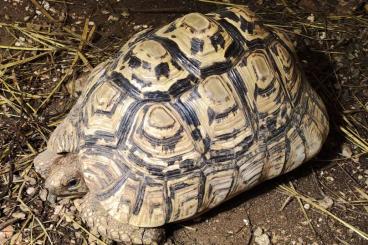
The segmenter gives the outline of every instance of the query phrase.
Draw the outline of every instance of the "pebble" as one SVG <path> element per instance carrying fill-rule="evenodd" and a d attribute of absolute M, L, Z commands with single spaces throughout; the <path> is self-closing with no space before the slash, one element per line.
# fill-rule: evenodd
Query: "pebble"
<path fill-rule="evenodd" d="M 49 11 L 50 7 L 50 5 L 47 1 L 43 1 L 43 6 L 45 10 Z"/>
<path fill-rule="evenodd" d="M 111 15 L 110 15 L 107 20 L 110 21 L 117 21 L 120 19 L 118 17 Z"/>
<path fill-rule="evenodd" d="M 55 206 L 54 210 L 54 214 L 57 215 L 59 215 L 61 212 L 63 208 L 63 205 L 58 205 L 56 206 Z"/>
<path fill-rule="evenodd" d="M 306 203 L 305 205 L 304 203 L 304 209 L 309 210 L 310 208 L 310 204 Z"/>
<path fill-rule="evenodd" d="M 29 183 L 31 185 L 36 185 L 37 183 L 36 179 L 32 177 L 26 176 L 24 176 L 25 181 Z"/>
<path fill-rule="evenodd" d="M 263 229 L 259 227 L 257 227 L 253 233 L 253 235 L 257 237 L 258 236 L 262 235 L 263 231 Z"/>
<path fill-rule="evenodd" d="M 249 220 L 247 219 L 243 219 L 243 223 L 247 226 L 249 225 Z"/>
<path fill-rule="evenodd" d="M 328 176 L 325 178 L 329 181 L 333 182 L 334 180 L 334 178 L 330 176 Z"/>
<path fill-rule="evenodd" d="M 352 154 L 353 154 L 352 151 L 351 147 L 347 144 L 343 144 L 342 147 L 341 151 L 341 155 L 347 158 L 351 158 Z"/>
<path fill-rule="evenodd" d="M 48 193 L 46 189 L 42 189 L 39 193 L 40 198 L 42 201 L 46 201 L 47 199 L 47 197 Z"/>
<path fill-rule="evenodd" d="M 16 212 L 12 214 L 12 217 L 19 219 L 23 219 L 21 220 L 25 219 L 26 216 L 25 213 L 20 212 Z"/>
<path fill-rule="evenodd" d="M 313 23 L 315 21 L 315 17 L 313 13 L 307 17 L 307 20 Z"/>
<path fill-rule="evenodd" d="M 324 209 L 328 209 L 332 207 L 334 203 L 333 199 L 328 196 L 325 196 L 323 199 L 319 200 L 318 199 L 318 204 L 324 208 Z"/>
<path fill-rule="evenodd" d="M 65 218 L 66 222 L 70 223 L 71 222 L 75 219 L 74 218 L 72 215 L 68 214 L 69 215 L 65 215 Z"/>
<path fill-rule="evenodd" d="M 255 243 L 259 245 L 269 245 L 271 244 L 269 236 L 267 234 L 263 234 L 257 237 L 255 237 Z"/>
<path fill-rule="evenodd" d="M 124 18 L 128 18 L 130 15 L 128 11 L 129 10 L 124 10 L 121 14 L 122 17 Z"/>
<path fill-rule="evenodd" d="M 22 242 L 26 242 L 24 238 L 23 240 L 22 233 L 15 233 L 12 237 L 10 241 L 10 244 L 17 244 L 15 245 L 22 244 L 27 244 Z"/>
<path fill-rule="evenodd" d="M 35 193 L 36 189 L 33 187 L 29 187 L 28 189 L 27 187 L 26 193 L 31 196 L 32 195 Z"/>

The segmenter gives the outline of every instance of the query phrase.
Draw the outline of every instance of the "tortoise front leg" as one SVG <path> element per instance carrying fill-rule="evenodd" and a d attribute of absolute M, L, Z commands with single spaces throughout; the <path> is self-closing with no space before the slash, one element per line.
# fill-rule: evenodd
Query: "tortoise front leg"
<path fill-rule="evenodd" d="M 112 217 L 103 209 L 99 203 L 97 203 L 91 194 L 87 194 L 84 198 L 78 209 L 81 213 L 82 218 L 92 230 L 97 231 L 101 236 L 106 237 L 118 242 L 122 242 L 125 244 L 142 244 L 146 245 L 151 244 L 160 244 L 163 240 L 165 235 L 165 231 L 163 227 L 152 228 L 148 228 L 138 227 L 127 224 L 121 223 L 117 220 Z"/>

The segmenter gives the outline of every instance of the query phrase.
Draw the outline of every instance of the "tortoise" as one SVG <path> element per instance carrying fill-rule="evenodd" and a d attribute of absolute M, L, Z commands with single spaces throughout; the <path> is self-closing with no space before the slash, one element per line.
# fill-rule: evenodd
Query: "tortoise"
<path fill-rule="evenodd" d="M 210 14 L 190 13 L 158 29 L 146 29 L 136 34 L 110 59 L 96 67 L 88 76 L 86 86 L 76 103 L 67 116 L 51 135 L 46 150 L 38 155 L 34 161 L 36 171 L 46 178 L 45 185 L 51 194 L 62 195 L 85 193 L 79 207 L 82 219 L 101 235 L 116 241 L 138 244 L 158 244 L 164 237 L 164 224 L 186 220 L 203 213 L 262 182 L 290 171 L 313 157 L 320 151 L 329 131 L 328 116 L 323 102 L 307 81 L 297 59 L 295 49 L 289 38 L 281 31 L 264 26 L 249 8 L 231 7 Z"/>

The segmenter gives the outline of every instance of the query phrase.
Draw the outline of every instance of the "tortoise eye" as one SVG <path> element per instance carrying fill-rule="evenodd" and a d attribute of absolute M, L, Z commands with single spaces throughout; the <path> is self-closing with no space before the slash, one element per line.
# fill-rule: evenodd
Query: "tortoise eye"
<path fill-rule="evenodd" d="M 71 179 L 67 182 L 66 187 L 70 190 L 76 189 L 78 186 L 80 182 L 78 178 L 73 178 Z"/>

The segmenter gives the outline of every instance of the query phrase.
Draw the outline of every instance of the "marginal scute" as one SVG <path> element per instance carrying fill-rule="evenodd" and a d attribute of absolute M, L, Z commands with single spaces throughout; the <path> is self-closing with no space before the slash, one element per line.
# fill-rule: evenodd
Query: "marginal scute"
<path fill-rule="evenodd" d="M 259 23 L 258 19 L 253 12 L 245 8 L 227 8 L 226 10 L 216 13 L 212 15 L 214 19 L 218 21 L 222 25 L 229 28 L 229 32 L 239 40 L 247 49 L 251 49 L 261 44 L 262 45 L 264 40 L 266 40 L 272 36 L 270 31 L 269 31 Z"/>
<path fill-rule="evenodd" d="M 197 213 L 200 203 L 201 205 L 198 195 L 200 192 L 200 186 L 203 180 L 194 172 L 187 175 L 182 176 L 178 176 L 174 179 L 168 180 L 167 182 L 169 199 L 171 203 L 169 204 L 172 208 L 171 212 L 171 216 L 168 221 L 169 222 L 180 220 L 191 217 Z"/>
<path fill-rule="evenodd" d="M 288 92 L 291 101 L 295 104 L 299 103 L 297 100 L 299 96 L 301 90 L 302 82 L 302 74 L 292 55 L 287 49 L 285 45 L 279 42 L 274 42 L 270 47 L 270 52 L 277 66 L 280 71 L 281 79 L 284 81 L 286 89 Z"/>
<path fill-rule="evenodd" d="M 206 194 L 203 201 L 203 207 L 210 208 L 215 207 L 226 199 L 231 189 L 234 177 L 235 170 L 232 166 L 232 168 L 223 170 L 219 168 L 209 168 L 204 170 L 206 176 L 205 189 Z"/>
<path fill-rule="evenodd" d="M 75 152 L 78 150 L 79 146 L 79 138 L 77 122 L 77 118 L 71 117 L 73 116 L 68 116 L 54 131 L 51 135 L 47 145 L 49 149 L 56 153 L 62 153 Z"/>

